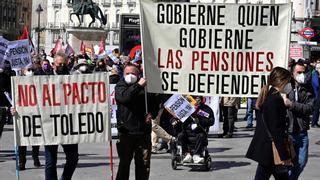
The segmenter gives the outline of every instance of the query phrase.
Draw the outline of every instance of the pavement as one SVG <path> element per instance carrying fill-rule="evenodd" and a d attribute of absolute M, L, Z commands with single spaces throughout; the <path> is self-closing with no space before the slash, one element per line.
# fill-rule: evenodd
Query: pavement
<path fill-rule="evenodd" d="M 214 179 L 233 180 L 237 179 L 246 180 L 250 180 L 254 178 L 257 163 L 245 158 L 244 156 L 251 141 L 254 129 L 245 129 L 246 123 L 242 121 L 236 122 L 237 130 L 233 138 L 227 139 L 218 138 L 214 136 L 209 138 L 209 143 L 208 147 L 212 160 L 212 169 L 209 171 L 203 171 L 186 167 L 178 167 L 178 170 L 172 170 L 171 165 L 171 157 L 169 153 L 157 154 L 152 154 L 151 161 L 151 167 L 150 180 L 174 180 L 181 179 L 185 180 L 204 179 Z M 79 151 L 80 154 L 78 166 L 73 176 L 73 180 L 111 180 L 110 161 L 110 151 L 109 144 L 79 144 Z M 6 124 L 4 133 L 0 141 L 0 180 L 12 180 L 16 179 L 14 146 L 13 133 L 13 127 Z M 307 165 L 301 176 L 300 180 L 314 180 L 319 179 L 320 161 L 320 146 L 314 143 L 320 139 L 320 128 L 312 128 L 309 132 L 310 145 L 309 150 L 309 160 Z M 25 171 L 21 171 L 20 176 L 20 180 L 37 180 L 44 179 L 44 165 L 40 168 L 34 168 L 32 159 L 30 153 L 32 147 L 28 147 L 28 151 L 27 162 Z M 64 153 L 59 146 L 58 161 L 58 177 L 62 173 L 64 162 Z M 113 140 L 113 150 L 114 158 L 113 173 L 115 178 L 119 162 L 115 147 L 116 140 Z M 40 160 L 43 165 L 45 161 L 44 156 L 44 148 L 40 147 Z M 130 179 L 134 179 L 134 163 L 131 163 Z M 243 117 L 243 111 L 240 111 L 239 117 Z"/>

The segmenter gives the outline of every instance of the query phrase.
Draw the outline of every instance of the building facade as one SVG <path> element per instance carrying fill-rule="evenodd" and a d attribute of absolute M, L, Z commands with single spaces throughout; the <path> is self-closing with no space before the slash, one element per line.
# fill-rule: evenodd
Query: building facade
<path fill-rule="evenodd" d="M 78 27 L 79 22 L 75 15 L 72 18 L 73 22 L 70 21 L 69 17 L 73 10 L 71 4 L 73 0 L 49 0 L 45 1 L 39 0 L 33 0 L 32 9 L 32 33 L 33 41 L 37 43 L 37 35 L 36 28 L 39 26 L 46 29 L 42 32 L 40 32 L 40 47 L 48 52 L 53 48 L 57 39 L 60 37 L 65 44 L 68 40 L 68 29 Z M 317 45 L 313 46 L 301 44 L 305 39 L 298 35 L 298 31 L 307 26 L 313 27 L 316 31 L 316 36 L 313 41 L 320 41 L 318 33 L 320 34 L 320 13 L 320 5 L 319 0 L 186 0 L 175 0 L 179 2 L 187 2 L 220 3 L 243 3 L 262 4 L 287 3 L 291 1 L 293 9 L 292 18 L 293 18 L 292 25 L 291 47 L 302 47 L 304 56 L 305 58 L 309 58 L 313 51 L 320 51 Z M 107 24 L 100 29 L 100 22 L 96 21 L 92 27 L 95 29 L 99 29 L 104 31 L 106 45 L 113 47 L 117 47 L 119 44 L 119 36 L 120 14 L 140 14 L 139 4 L 139 0 L 91 0 L 95 3 L 99 5 L 107 22 Z M 90 15 L 84 15 L 84 22 L 80 28 L 84 28 L 88 26 L 91 21 Z M 44 11 L 40 13 L 40 24 L 38 24 L 38 19 L 39 15 L 36 11 L 36 9 L 40 3 Z M 4 20 L 0 18 L 0 27 Z M 175 1 L 173 0 L 157 0 L 160 1 Z M 6 26 L 9 26 L 8 21 Z"/>
<path fill-rule="evenodd" d="M 24 24 L 25 25 L 29 28 L 29 32 L 30 30 L 31 24 L 32 0 L 1 0 L 0 3 L 0 35 L 5 37 L 6 39 L 11 40 L 17 40 L 17 38 L 21 35 Z"/>
<path fill-rule="evenodd" d="M 76 28 L 83 29 L 88 26 L 91 21 L 90 15 L 84 15 L 84 22 L 81 27 L 78 28 L 79 22 L 76 16 L 72 16 L 72 22 L 70 21 L 69 16 L 73 12 L 72 5 L 72 1 L 66 0 L 49 0 L 45 1 L 37 0 L 33 0 L 33 12 L 35 12 L 40 3 L 44 11 L 40 14 L 40 27 L 44 27 L 45 29 L 40 36 L 40 48 L 45 50 L 46 52 L 50 52 L 59 37 L 64 43 L 67 43 L 68 35 L 68 29 Z M 91 27 L 95 29 L 103 30 L 105 33 L 105 39 L 106 45 L 110 46 L 115 47 L 119 45 L 119 34 L 120 14 L 129 13 L 135 14 L 139 14 L 139 0 L 91 0 L 95 3 L 100 7 L 107 22 L 105 26 L 100 29 L 100 22 L 96 20 L 96 21 Z M 38 26 L 38 13 L 33 13 L 32 23 L 32 28 L 33 40 L 37 43 L 37 34 L 36 29 Z M 78 49 L 78 46 L 73 48 Z"/>

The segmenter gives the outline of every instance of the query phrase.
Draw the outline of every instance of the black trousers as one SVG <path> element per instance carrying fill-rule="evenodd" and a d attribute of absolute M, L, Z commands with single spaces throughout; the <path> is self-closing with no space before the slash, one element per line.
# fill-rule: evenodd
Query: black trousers
<path fill-rule="evenodd" d="M 135 179 L 138 180 L 149 180 L 150 168 L 151 145 L 151 133 L 147 135 L 125 135 L 123 134 L 119 135 L 119 139 L 117 143 L 117 150 L 120 162 L 119 163 L 118 171 L 117 173 L 116 180 L 127 180 L 129 179 L 130 169 L 130 165 L 133 158 L 134 158 L 135 164 Z"/>
<path fill-rule="evenodd" d="M 228 107 L 227 106 L 223 106 L 222 108 L 223 112 L 223 134 L 228 134 L 232 135 L 234 131 L 234 124 L 237 119 L 237 111 L 236 107 L 232 106 Z"/>
<path fill-rule="evenodd" d="M 189 136 L 193 138 L 194 138 L 195 143 L 193 151 L 193 154 L 200 155 L 202 154 L 203 150 L 203 149 L 207 144 L 207 136 L 205 132 L 201 132 L 193 133 L 182 131 L 184 132 L 179 133 L 178 138 L 178 144 L 181 145 L 182 149 L 182 151 L 184 154 L 187 150 L 188 152 L 188 144 L 194 143 L 189 141 Z"/>
<path fill-rule="evenodd" d="M 20 146 L 18 147 L 19 155 L 19 163 L 21 164 L 25 164 L 26 162 L 26 158 L 27 146 Z M 37 159 L 39 159 L 39 146 L 32 146 L 32 156 L 34 160 Z"/>
<path fill-rule="evenodd" d="M 273 175 L 275 180 L 287 180 L 289 179 L 288 174 L 288 172 L 278 173 L 276 172 L 275 167 L 265 167 L 259 164 L 258 165 L 255 176 L 254 180 L 269 180 L 271 176 L 272 175 Z"/>
<path fill-rule="evenodd" d="M 4 107 L 0 107 L 0 140 L 1 138 L 4 126 L 6 122 L 6 109 Z"/>

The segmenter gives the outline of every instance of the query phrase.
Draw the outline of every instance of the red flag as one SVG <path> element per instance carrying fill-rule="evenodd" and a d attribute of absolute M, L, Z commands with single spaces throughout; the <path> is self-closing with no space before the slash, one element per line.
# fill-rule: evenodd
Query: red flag
<path fill-rule="evenodd" d="M 51 54 L 55 55 L 58 51 L 63 50 L 63 47 L 61 42 L 59 38 L 56 42 L 55 47 L 51 50 Z"/>
<path fill-rule="evenodd" d="M 65 55 L 66 53 L 69 57 L 71 54 L 75 54 L 75 53 L 72 47 L 67 43 L 67 45 L 65 49 Z"/>
<path fill-rule="evenodd" d="M 83 42 L 84 41 L 81 41 L 80 50 L 82 53 L 83 54 L 85 54 L 85 46 Z"/>
<path fill-rule="evenodd" d="M 91 50 L 91 58 L 93 58 L 95 54 L 93 45 L 92 43 Z"/>
<path fill-rule="evenodd" d="M 102 35 L 101 38 L 99 52 L 98 54 L 103 54 L 101 53 L 105 52 L 105 43 L 104 38 Z"/>
<path fill-rule="evenodd" d="M 27 26 L 24 26 L 22 35 L 18 38 L 20 39 L 18 40 L 29 39 L 29 34 Z"/>

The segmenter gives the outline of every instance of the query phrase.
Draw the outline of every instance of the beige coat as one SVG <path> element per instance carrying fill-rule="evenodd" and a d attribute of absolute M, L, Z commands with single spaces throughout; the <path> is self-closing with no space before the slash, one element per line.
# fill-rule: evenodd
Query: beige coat
<path fill-rule="evenodd" d="M 234 106 L 238 109 L 240 108 L 241 98 L 237 97 L 223 97 L 222 100 L 222 102 L 221 100 L 223 106 L 230 107 Z"/>

